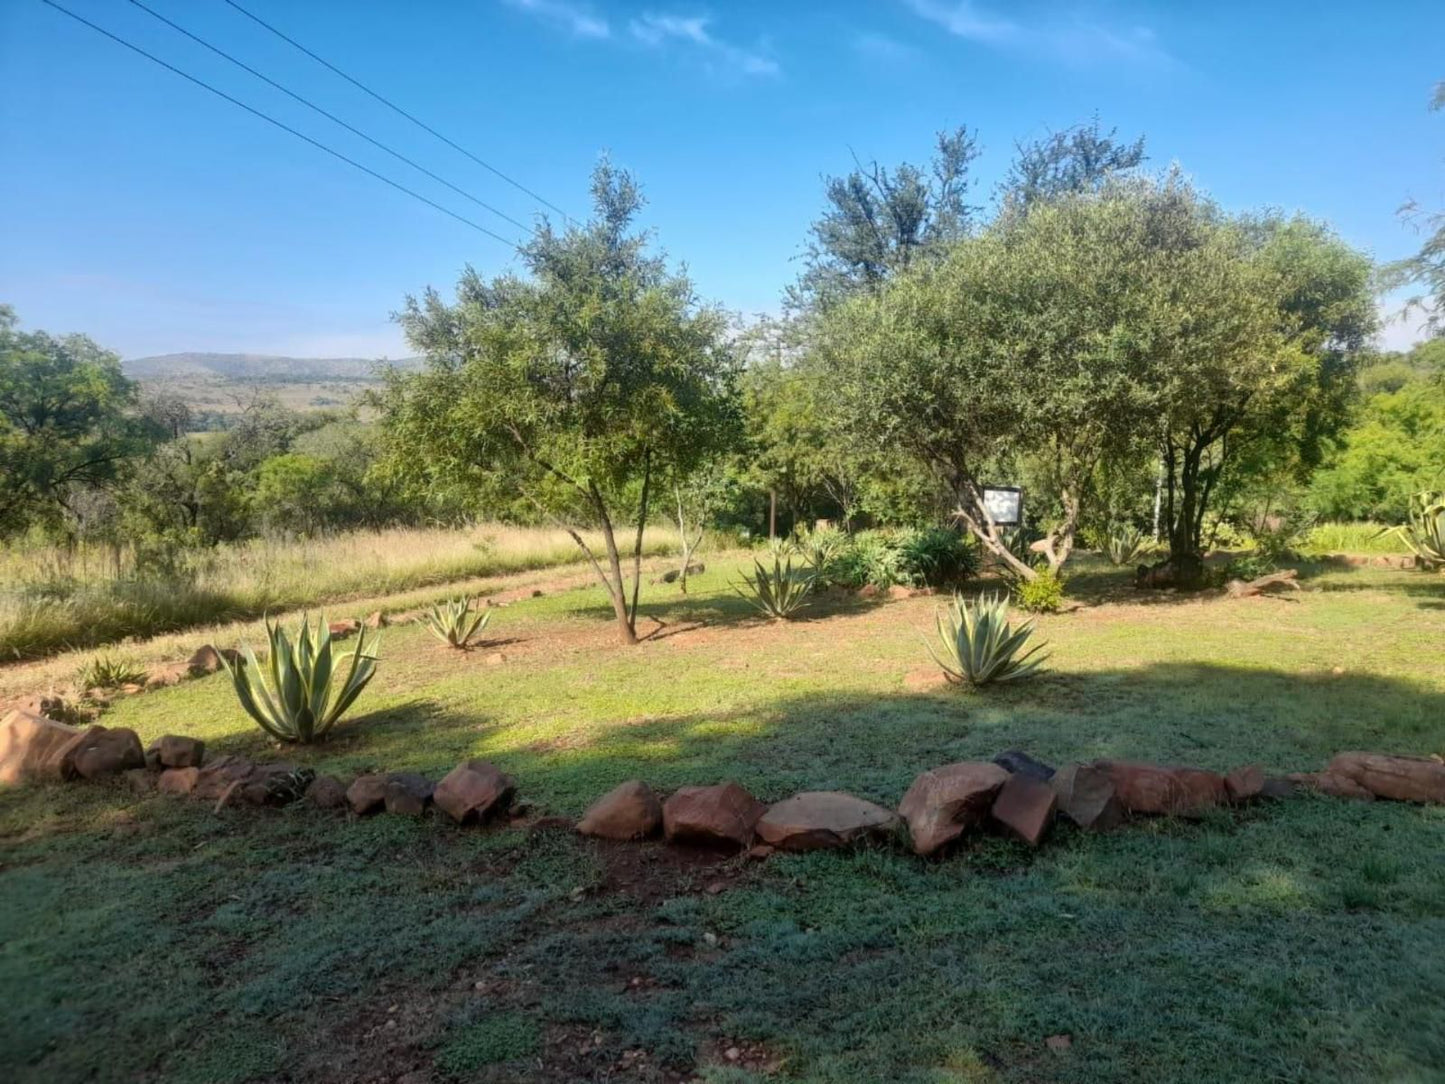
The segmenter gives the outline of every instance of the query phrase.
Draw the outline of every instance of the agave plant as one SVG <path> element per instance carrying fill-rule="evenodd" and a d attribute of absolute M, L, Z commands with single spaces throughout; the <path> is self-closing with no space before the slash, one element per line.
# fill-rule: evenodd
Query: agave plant
<path fill-rule="evenodd" d="M 137 664 L 107 655 L 95 657 L 81 667 L 77 677 L 78 685 L 83 689 L 101 688 L 112 689 L 134 684 L 143 684 L 146 679 L 146 671 Z"/>
<path fill-rule="evenodd" d="M 1147 549 L 1146 537 L 1136 528 L 1131 525 L 1124 524 L 1111 527 L 1105 540 L 1106 553 L 1111 563 L 1116 566 L 1131 566 Z"/>
<path fill-rule="evenodd" d="M 794 570 L 791 556 L 785 562 L 775 555 L 770 569 L 755 559 L 755 571 L 743 579 L 747 590 L 738 587 L 738 593 L 765 614 L 777 620 L 789 619 L 809 603 L 816 580 L 815 573 L 804 569 Z"/>
<path fill-rule="evenodd" d="M 423 616 L 423 621 L 428 629 L 439 639 L 453 648 L 463 650 L 467 648 L 473 636 L 487 626 L 490 616 L 490 611 L 483 609 L 473 616 L 471 610 L 473 599 L 463 597 L 432 606 Z"/>
<path fill-rule="evenodd" d="M 283 742 L 310 743 L 323 738 L 364 689 L 374 675 L 377 658 L 373 644 L 368 644 L 366 628 L 361 629 L 355 650 L 339 653 L 334 647 L 326 620 L 322 619 L 313 630 L 304 614 L 293 642 L 278 623 L 265 622 L 270 649 L 263 667 L 247 644 L 243 656 L 234 665 L 222 656 L 222 663 L 233 682 L 241 705 L 265 731 Z"/>
<path fill-rule="evenodd" d="M 951 682 L 978 687 L 994 682 L 1017 680 L 1037 672 L 1048 656 L 1037 657 L 1043 645 L 1036 645 L 1026 652 L 1020 653 L 1034 631 L 1032 619 L 1015 628 L 1010 625 L 1008 599 L 1002 596 L 981 596 L 971 605 L 958 594 L 950 606 L 938 614 L 937 625 L 940 649 L 929 645 L 930 653 Z"/>
<path fill-rule="evenodd" d="M 1427 569 L 1445 568 L 1445 493 L 1433 493 L 1425 491 L 1414 495 L 1409 512 L 1409 523 L 1388 529 L 1385 533 L 1395 533 L 1413 552 L 1421 566 Z"/>

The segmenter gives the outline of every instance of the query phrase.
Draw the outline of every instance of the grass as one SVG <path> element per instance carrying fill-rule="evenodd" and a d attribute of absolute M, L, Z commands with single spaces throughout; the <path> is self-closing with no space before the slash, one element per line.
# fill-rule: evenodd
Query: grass
<path fill-rule="evenodd" d="M 165 574 L 137 566 L 136 554 L 95 547 L 70 551 L 52 548 L 0 548 L 0 659 L 29 658 L 205 625 L 257 617 L 268 612 L 298 609 L 574 562 L 581 558 L 576 544 L 564 531 L 493 524 L 466 529 L 397 529 L 353 533 L 304 542 L 251 541 L 186 555 L 181 568 Z M 672 544 L 666 532 L 652 532 L 644 544 L 648 554 L 669 553 Z M 599 535 L 588 543 L 601 547 Z"/>
<path fill-rule="evenodd" d="M 923 862 L 895 849 L 741 862 L 651 846 L 600 846 L 561 832 L 459 830 L 437 821 L 331 819 L 309 811 L 210 810 L 107 786 L 27 788 L 0 796 L 0 1056 L 16 1081 L 165 1079 L 169 1081 L 353 1080 L 540 1081 L 589 1079 L 830 1082 L 1127 1081 L 1212 1080 L 1437 1081 L 1445 1064 L 1445 866 L 1439 859 L 1445 809 L 1305 797 L 1186 822 L 1158 819 L 1098 838 L 1060 829 L 1038 853 L 988 835 L 948 862 Z M 643 612 L 667 624 L 638 649 L 619 648 L 600 589 L 551 593 L 499 611 L 489 630 L 507 661 L 447 651 L 418 626 L 387 631 L 379 676 L 328 744 L 283 754 L 326 771 L 413 768 L 437 777 L 465 755 L 489 757 L 514 774 L 537 811 L 573 816 L 613 784 L 640 775 L 661 788 L 733 777 L 769 801 L 803 789 L 841 788 L 893 806 L 918 770 L 1016 747 L 1053 762 L 1122 755 L 1222 769 L 1253 760 L 1272 770 L 1311 769 L 1342 748 L 1445 752 L 1445 578 L 1382 570 L 1331 570 L 1310 576 L 1298 602 L 1135 596 L 1124 573 L 1085 563 L 1070 582 L 1086 607 L 1037 621 L 1053 653 L 1047 676 L 977 694 L 912 688 L 936 599 L 834 601 L 795 623 L 758 621 L 726 585 L 736 570 L 711 561 L 686 600 L 662 585 L 645 590 Z M 215 751 L 273 757 L 220 676 L 121 701 L 106 720 L 142 734 L 196 733 Z M 1073 1044 L 1056 1053 L 1043 1040 L 1063 1033 Z"/>
<path fill-rule="evenodd" d="M 1350 555 L 1407 555 L 1411 552 L 1398 535 L 1390 533 L 1387 525 L 1368 522 L 1320 523 L 1307 532 L 1301 551 L 1310 556 L 1341 554 Z"/>

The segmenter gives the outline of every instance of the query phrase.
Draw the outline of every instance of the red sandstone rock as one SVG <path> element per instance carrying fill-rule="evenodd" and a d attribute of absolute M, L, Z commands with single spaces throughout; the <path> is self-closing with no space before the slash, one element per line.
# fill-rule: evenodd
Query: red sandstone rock
<path fill-rule="evenodd" d="M 1374 754 L 1363 752 L 1341 752 L 1332 759 L 1327 769 L 1330 774 L 1347 778 L 1379 797 L 1395 800 L 1428 803 L 1445 803 L 1445 764 L 1431 758 Z"/>
<path fill-rule="evenodd" d="M 1126 812 L 1138 814 L 1196 815 L 1206 809 L 1227 803 L 1229 797 L 1223 777 L 1213 772 L 1193 768 L 1169 767 L 1143 763 L 1115 761 L 1097 761 L 1094 766 L 1106 772 L 1114 786 L 1117 798 Z"/>
<path fill-rule="evenodd" d="M 1246 765 L 1234 769 L 1225 776 L 1225 785 L 1231 800 L 1235 802 L 1249 801 L 1262 795 L 1265 789 L 1266 775 L 1259 765 Z"/>
<path fill-rule="evenodd" d="M 657 833 L 662 827 L 662 805 L 644 781 L 631 780 L 621 784 L 592 804 L 577 825 L 577 831 L 584 835 L 615 840 L 631 840 L 647 838 Z"/>
<path fill-rule="evenodd" d="M 58 779 L 62 777 L 69 752 L 85 732 L 77 728 L 25 710 L 15 710 L 7 714 L 0 726 L 0 785 L 14 784 L 24 778 L 45 779 Z"/>
<path fill-rule="evenodd" d="M 1057 797 L 1053 787 L 1048 783 L 1020 772 L 1010 776 L 998 793 L 990 812 L 992 819 L 1030 846 L 1037 846 L 1053 821 Z"/>
<path fill-rule="evenodd" d="M 1123 818 L 1123 809 L 1117 799 L 1114 786 L 1108 773 L 1089 765 L 1071 764 L 1057 771 L 1049 782 L 1057 797 L 1057 811 L 1082 829 L 1097 831 L 1107 831 L 1117 827 Z"/>
<path fill-rule="evenodd" d="M 843 792 L 803 792 L 770 807 L 756 823 L 756 834 L 761 841 L 783 851 L 803 851 L 845 847 L 865 839 L 885 836 L 897 828 L 899 821 L 897 816 L 885 808 Z"/>
<path fill-rule="evenodd" d="M 961 762 L 940 767 L 920 774 L 906 792 L 898 811 L 908 824 L 915 851 L 923 856 L 933 854 L 962 835 L 967 829 L 982 822 L 998 792 L 1009 778 L 1009 773 L 995 764 L 983 762 Z"/>
<path fill-rule="evenodd" d="M 681 788 L 662 805 L 665 837 L 670 842 L 742 848 L 752 843 L 756 824 L 767 808 L 736 783 L 728 782 L 712 786 L 693 786 Z"/>
<path fill-rule="evenodd" d="M 109 729 L 99 725 L 88 728 L 67 751 L 62 774 L 73 774 L 85 779 L 92 779 L 146 766 L 144 751 L 135 732 L 127 728 Z"/>
<path fill-rule="evenodd" d="M 153 756 L 160 768 L 177 768 L 200 767 L 203 762 L 205 746 L 203 741 L 190 737 L 174 735 L 165 735 L 154 744 L 147 752 L 148 763 Z"/>
<path fill-rule="evenodd" d="M 195 793 L 202 769 L 192 766 L 166 769 L 159 774 L 156 784 L 157 788 L 161 793 L 188 796 Z"/>
<path fill-rule="evenodd" d="M 386 792 L 386 776 L 382 774 L 369 774 L 358 777 L 347 789 L 346 798 L 353 812 L 359 815 L 364 815 L 380 811 L 385 806 Z"/>
<path fill-rule="evenodd" d="M 1318 773 L 1293 773 L 1284 777 L 1288 782 L 1312 789 L 1329 796 L 1356 800 L 1371 801 L 1375 800 L 1375 794 L 1348 777 L 1330 772 Z"/>
<path fill-rule="evenodd" d="M 482 760 L 469 760 L 459 765 L 446 775 L 436 787 L 432 797 L 434 804 L 458 823 L 486 820 L 494 814 L 505 810 L 512 800 L 516 790 L 515 781 L 492 764 Z"/>
<path fill-rule="evenodd" d="M 308 785 L 304 796 L 318 809 L 332 810 L 344 808 L 347 804 L 346 789 L 338 779 L 333 776 L 319 776 Z"/>

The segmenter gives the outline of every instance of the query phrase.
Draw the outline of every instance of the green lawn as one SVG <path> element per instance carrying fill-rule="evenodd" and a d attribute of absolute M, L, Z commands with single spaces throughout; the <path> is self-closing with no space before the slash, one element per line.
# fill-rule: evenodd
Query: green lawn
<path fill-rule="evenodd" d="M 307 810 L 223 810 L 130 794 L 122 787 L 70 785 L 0 795 L 0 1061 L 17 1081 L 757 1081 L 1445 1081 L 1445 809 L 1304 797 L 1190 821 L 1143 821 L 1098 838 L 1059 828 L 1039 852 L 990 836 L 943 863 L 888 849 L 746 862 L 649 845 L 604 847 L 559 831 L 482 831 L 383 816 L 356 822 Z M 734 778 L 768 801 L 802 789 L 841 788 L 892 806 L 921 769 L 1018 747 L 1053 763 L 1111 755 L 1224 768 L 1252 761 L 1280 771 L 1314 769 L 1338 749 L 1445 752 L 1445 579 L 1419 573 L 1315 570 L 1298 600 L 1201 600 L 1135 595 L 1118 573 L 1085 567 L 1073 585 L 1088 606 L 1038 623 L 1054 654 L 1047 677 L 977 695 L 917 687 L 935 599 L 836 603 L 813 619 L 778 627 L 753 620 L 715 566 L 682 602 L 671 587 L 651 587 L 645 607 L 667 625 L 638 649 L 617 647 L 600 590 L 550 595 L 498 611 L 489 627 L 506 661 L 446 652 L 419 626 L 386 631 L 379 677 L 327 746 L 269 751 L 220 676 L 119 702 L 106 723 L 205 736 L 214 751 L 293 758 L 328 771 L 413 768 L 438 777 L 463 756 L 487 756 L 513 772 L 536 811 L 573 816 L 614 783 L 640 775 L 659 788 Z"/>

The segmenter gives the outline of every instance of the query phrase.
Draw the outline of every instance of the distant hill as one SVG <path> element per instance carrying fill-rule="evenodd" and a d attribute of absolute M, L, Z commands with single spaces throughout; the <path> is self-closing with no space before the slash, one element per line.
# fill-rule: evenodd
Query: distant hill
<path fill-rule="evenodd" d="M 270 355 L 186 352 L 133 359 L 122 362 L 124 373 L 135 379 L 145 381 L 181 381 L 285 383 L 352 382 L 373 380 L 382 361 L 371 358 L 300 358 Z M 405 368 L 416 367 L 418 358 L 403 358 L 391 363 Z"/>

